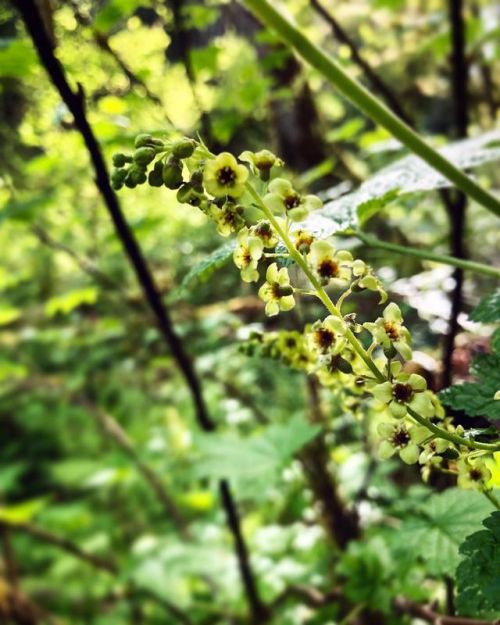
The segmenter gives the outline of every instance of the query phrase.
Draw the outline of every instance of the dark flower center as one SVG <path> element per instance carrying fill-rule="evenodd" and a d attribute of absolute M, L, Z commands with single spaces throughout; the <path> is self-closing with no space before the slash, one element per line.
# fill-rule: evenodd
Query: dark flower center
<path fill-rule="evenodd" d="M 314 334 L 315 341 L 319 347 L 322 351 L 326 351 L 335 341 L 335 336 L 333 332 L 325 328 L 318 328 Z"/>
<path fill-rule="evenodd" d="M 396 383 L 393 388 L 393 396 L 395 400 L 400 403 L 407 403 L 412 398 L 413 394 L 413 388 L 408 384 Z"/>
<path fill-rule="evenodd" d="M 471 468 L 469 471 L 469 476 L 471 480 L 476 481 L 481 481 L 482 477 L 482 474 L 480 470 L 476 468 Z"/>
<path fill-rule="evenodd" d="M 271 286 L 273 298 L 275 299 L 279 299 L 283 297 L 291 295 L 293 291 L 292 287 L 288 286 L 281 286 L 278 282 L 274 282 Z"/>
<path fill-rule="evenodd" d="M 255 165 L 260 171 L 267 171 L 271 169 L 274 163 L 274 159 L 272 159 L 264 157 L 261 157 L 256 160 Z"/>
<path fill-rule="evenodd" d="M 327 259 L 322 261 L 319 266 L 317 271 L 319 275 L 323 278 L 331 278 L 337 276 L 339 271 L 339 267 L 338 263 L 331 259 Z"/>
<path fill-rule="evenodd" d="M 243 253 L 242 255 L 242 259 L 245 266 L 249 266 L 252 261 L 252 256 L 249 248 L 246 248 Z"/>
<path fill-rule="evenodd" d="M 268 242 L 273 238 L 273 232 L 271 227 L 268 222 L 262 222 L 257 224 L 255 228 L 255 234 L 263 240 L 263 241 Z"/>
<path fill-rule="evenodd" d="M 296 340 L 292 337 L 290 337 L 286 339 L 286 345 L 288 348 L 292 348 L 296 346 Z"/>
<path fill-rule="evenodd" d="M 220 184 L 224 186 L 231 186 L 236 179 L 236 172 L 230 167 L 226 167 L 219 168 L 217 175 L 217 179 Z"/>
<path fill-rule="evenodd" d="M 300 204 L 300 195 L 296 194 L 291 194 L 287 196 L 286 196 L 284 200 L 284 203 L 287 210 L 290 210 L 299 206 Z"/>
<path fill-rule="evenodd" d="M 388 337 L 392 340 L 396 340 L 399 338 L 400 334 L 398 329 L 396 325 L 392 322 L 389 321 L 384 323 L 384 329 Z"/>
<path fill-rule="evenodd" d="M 409 435 L 406 429 L 397 429 L 394 433 L 391 439 L 392 442 L 395 447 L 406 447 L 411 440 Z"/>

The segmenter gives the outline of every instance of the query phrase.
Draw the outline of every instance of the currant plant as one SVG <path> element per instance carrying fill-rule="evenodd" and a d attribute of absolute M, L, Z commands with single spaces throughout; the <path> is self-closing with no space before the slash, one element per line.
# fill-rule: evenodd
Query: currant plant
<path fill-rule="evenodd" d="M 490 496 L 488 484 L 491 477 L 488 463 L 500 448 L 500 440 L 483 442 L 467 435 L 462 426 L 455 424 L 436 395 L 429 389 L 424 376 L 408 372 L 404 364 L 412 358 L 411 336 L 398 305 L 392 301 L 386 305 L 387 294 L 382 283 L 371 267 L 348 251 L 336 249 L 332 241 L 318 239 L 303 223 L 310 213 L 321 208 L 322 202 L 317 196 L 300 193 L 288 179 L 276 174 L 284 165 L 282 160 L 267 150 L 256 152 L 245 151 L 237 157 L 227 152 L 213 155 L 201 140 L 186 138 L 164 140 L 142 133 L 136 139 L 133 155 L 115 154 L 112 184 L 116 190 L 146 183 L 175 190 L 178 202 L 199 208 L 213 223 L 221 237 L 237 235 L 233 259 L 245 283 L 260 283 L 259 296 L 265 303 L 265 315 L 274 316 L 293 309 L 299 296 L 314 296 L 322 302 L 328 314 L 305 327 L 303 331 L 283 331 L 253 335 L 244 347 L 247 353 L 257 353 L 279 359 L 294 368 L 316 376 L 322 384 L 341 394 L 347 410 L 360 415 L 367 403 L 385 417 L 377 427 L 379 456 L 384 459 L 397 455 L 407 464 L 420 464 L 424 481 L 434 472 L 454 474 L 460 487 L 478 489 Z M 343 307 L 347 298 L 366 290 L 378 293 L 383 310 L 374 321 L 358 324 L 354 314 L 344 314 Z M 325 287 L 335 287 L 341 294 L 333 301 Z M 289 269 L 294 264 L 303 275 L 292 280 Z M 367 350 L 360 339 L 363 333 L 372 339 Z"/>

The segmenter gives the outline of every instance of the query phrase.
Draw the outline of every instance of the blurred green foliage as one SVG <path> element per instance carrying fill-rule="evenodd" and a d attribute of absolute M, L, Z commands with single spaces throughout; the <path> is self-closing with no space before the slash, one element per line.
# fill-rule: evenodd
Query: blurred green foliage
<path fill-rule="evenodd" d="M 489 536 L 475 534 L 494 506 L 478 494 L 455 490 L 445 478 L 424 486 L 416 469 L 374 459 L 373 435 L 379 415 L 368 415 L 362 424 L 344 410 L 335 393 L 320 391 L 323 423 L 309 423 L 311 395 L 303 375 L 271 361 L 245 356 L 237 346 L 255 330 L 274 329 L 250 285 L 242 285 L 230 260 L 231 244 L 220 250 L 215 229 L 198 210 L 176 203 L 174 191 L 142 187 L 119 196 L 123 211 L 148 260 L 177 329 L 195 362 L 218 433 L 200 435 L 190 394 L 155 325 L 96 189 L 87 152 L 69 114 L 50 83 L 15 10 L 3 5 L 0 10 L 0 516 L 3 543 L 0 570 L 0 622 L 10 564 L 16 568 L 21 596 L 44 615 L 30 622 L 106 625 L 186 622 L 196 624 L 249 622 L 232 541 L 219 500 L 216 478 L 229 477 L 234 485 L 254 571 L 264 600 L 276 606 L 271 622 L 281 625 L 334 625 L 356 607 L 382 625 L 410 623 L 392 608 L 396 595 L 445 605 L 445 584 L 459 564 L 457 609 L 470 616 L 499 617 L 495 590 L 469 587 L 463 580 L 492 564 L 484 546 L 497 538 L 498 513 L 488 518 Z M 201 134 L 214 151 L 271 148 L 285 159 L 297 181 L 318 191 L 350 190 L 404 154 L 385 132 L 373 126 L 254 21 L 240 4 L 222 0 L 171 2 L 140 0 L 104 0 L 100 2 L 56 2 L 46 16 L 53 29 L 57 54 L 72 83 L 84 85 L 89 120 L 109 163 L 114 152 L 131 147 L 137 132 Z M 361 53 L 410 113 L 418 129 L 442 146 L 454 135 L 450 78 L 450 32 L 444 4 L 435 0 L 356 0 L 346 3 L 322 2 L 344 27 Z M 413 258 L 363 248 L 359 253 L 377 268 L 393 298 L 403 298 L 419 357 L 418 364 L 437 388 L 441 341 L 447 325 L 450 272 Z M 356 209 L 359 219 L 388 240 L 448 251 L 448 224 L 438 193 L 399 194 L 399 182 Z M 478 0 L 466 6 L 467 54 L 470 61 L 470 131 L 477 136 L 498 126 L 500 25 L 494 1 Z M 319 431 L 342 499 L 358 510 L 364 534 L 341 554 L 321 522 L 322 511 L 298 459 Z M 286 7 L 304 30 L 362 81 L 366 80 L 347 45 L 336 40 L 325 21 L 304 0 L 287 0 Z M 472 258 L 493 266 L 500 260 L 500 232 L 493 216 L 473 203 L 467 209 L 466 241 Z M 491 328 L 471 324 L 463 314 L 455 363 L 459 379 L 467 376 L 472 354 L 485 347 Z M 37 526 L 113 564 L 113 574 L 24 529 Z M 186 539 L 139 467 L 142 462 L 154 472 L 190 530 Z M 345 599 L 324 604 L 281 593 L 302 584 L 325 592 L 342 585 Z M 465 313 L 495 286 L 491 279 L 466 274 Z M 317 318 L 319 305 L 306 300 L 297 312 L 280 320 L 289 329 Z M 102 413 L 111 417 L 126 434 L 134 456 L 103 426 Z M 494 164 L 485 163 L 475 171 L 482 185 L 499 188 Z M 476 358 L 474 371 L 496 376 L 491 354 Z M 361 320 L 376 306 L 376 299 L 362 295 L 358 312 Z M 483 392 L 476 381 L 447 393 Z M 487 308 L 475 321 L 493 322 Z M 498 417 L 481 409 L 468 415 Z"/>

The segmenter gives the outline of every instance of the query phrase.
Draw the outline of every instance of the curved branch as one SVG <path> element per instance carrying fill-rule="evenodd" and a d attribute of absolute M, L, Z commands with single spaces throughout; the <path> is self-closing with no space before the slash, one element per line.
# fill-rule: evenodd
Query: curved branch
<path fill-rule="evenodd" d="M 12 5 L 19 10 L 45 69 L 64 102 L 73 116 L 75 124 L 83 139 L 91 160 L 95 175 L 96 183 L 126 254 L 134 270 L 145 297 L 155 316 L 159 330 L 175 359 L 191 392 L 199 425 L 206 432 L 214 432 L 215 424 L 209 415 L 202 393 L 200 382 L 190 359 L 185 351 L 181 340 L 175 330 L 167 310 L 164 305 L 155 281 L 136 239 L 124 216 L 110 183 L 107 168 L 98 143 L 91 128 L 86 115 L 83 89 L 80 84 L 75 92 L 69 84 L 61 64 L 54 54 L 54 47 L 46 32 L 35 0 L 19 0 Z M 242 549 L 243 538 L 236 506 L 228 483 L 220 482 L 223 503 L 231 532 L 232 532 L 246 596 L 255 622 L 262 622 L 261 618 L 265 611 L 259 596 L 246 548 Z"/>

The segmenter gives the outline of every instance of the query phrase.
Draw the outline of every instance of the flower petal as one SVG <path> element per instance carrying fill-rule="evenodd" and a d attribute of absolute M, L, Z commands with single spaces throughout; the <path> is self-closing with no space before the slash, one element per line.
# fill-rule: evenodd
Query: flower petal
<path fill-rule="evenodd" d="M 409 445 L 399 451 L 399 454 L 402 460 L 407 464 L 415 464 L 418 460 L 420 454 L 418 446 L 413 444 L 409 444 Z"/>

